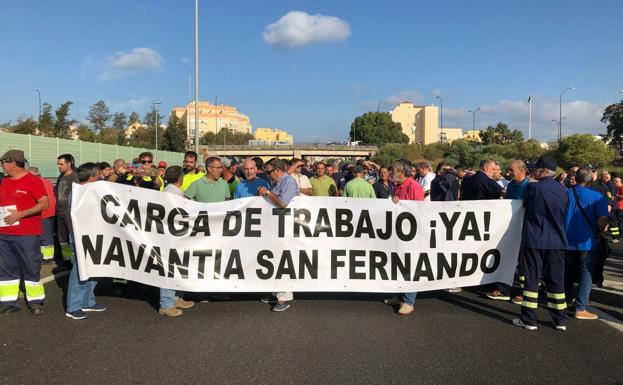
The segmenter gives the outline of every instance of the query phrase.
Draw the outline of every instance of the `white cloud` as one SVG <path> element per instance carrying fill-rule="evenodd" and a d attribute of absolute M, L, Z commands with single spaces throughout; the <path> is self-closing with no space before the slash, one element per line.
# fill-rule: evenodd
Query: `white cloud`
<path fill-rule="evenodd" d="M 99 80 L 108 80 L 120 78 L 133 74 L 148 72 L 158 72 L 162 67 L 164 61 L 160 53 L 153 49 L 145 47 L 133 48 L 130 52 L 123 52 L 119 51 L 112 55 L 107 56 L 104 61 L 101 72 L 98 77 Z"/>
<path fill-rule="evenodd" d="M 143 96 L 139 98 L 132 98 L 128 100 L 112 102 L 108 105 L 111 112 L 124 112 L 129 113 L 133 111 L 139 112 L 147 110 L 151 101 L 154 100 L 146 96 Z"/>
<path fill-rule="evenodd" d="M 323 42 L 342 41 L 346 39 L 351 33 L 349 24 L 345 21 L 337 17 L 321 15 L 322 14 L 311 15 L 305 12 L 299 11 L 290 11 L 275 22 L 268 25 L 263 33 L 263 38 L 266 43 L 270 44 L 282 49 L 290 49 L 302 47 L 310 44 Z"/>
<path fill-rule="evenodd" d="M 584 101 L 569 101 L 562 104 L 563 126 L 563 136 L 579 133 L 601 134 L 605 132 L 605 125 L 599 121 L 607 104 Z M 510 129 L 517 129 L 523 132 L 526 139 L 528 135 L 529 109 L 527 101 L 502 100 L 494 104 L 482 105 L 476 115 L 476 129 L 482 129 L 489 125 L 493 126 L 501 121 L 509 125 Z M 532 98 L 532 137 L 542 141 L 549 141 L 556 140 L 558 132 L 557 123 L 559 116 L 559 99 L 548 99 Z M 471 107 L 449 108 L 443 108 L 444 127 L 459 127 L 465 129 L 472 129 L 472 114 L 467 111 L 479 106 Z"/>
<path fill-rule="evenodd" d="M 402 91 L 397 94 L 388 97 L 383 101 L 385 109 L 392 109 L 401 102 L 407 101 L 412 103 L 417 104 L 423 100 L 423 96 L 419 91 L 413 90 L 405 90 L 407 91 Z"/>

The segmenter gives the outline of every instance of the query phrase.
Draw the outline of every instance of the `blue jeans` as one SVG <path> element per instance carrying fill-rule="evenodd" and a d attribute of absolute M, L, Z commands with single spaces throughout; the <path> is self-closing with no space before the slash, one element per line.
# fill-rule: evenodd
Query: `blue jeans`
<path fill-rule="evenodd" d="M 409 293 L 403 293 L 402 298 L 402 302 L 404 302 L 406 304 L 413 306 L 416 298 L 417 292 L 411 292 Z"/>
<path fill-rule="evenodd" d="M 565 254 L 565 289 L 567 300 L 574 298 L 574 291 L 573 284 L 577 277 L 578 285 L 577 293 L 574 302 L 577 311 L 584 311 L 588 305 L 590 294 L 592 287 L 592 278 L 595 260 L 596 252 L 595 250 L 592 251 L 567 251 Z"/>
<path fill-rule="evenodd" d="M 171 289 L 160 288 L 160 307 L 161 309 L 165 309 L 175 307 L 176 298 L 180 296 L 181 294 L 182 293 Z"/>
<path fill-rule="evenodd" d="M 77 262 L 73 258 L 71 271 L 69 277 L 67 296 L 67 312 L 71 313 L 96 304 L 96 298 L 95 300 L 94 290 L 97 284 L 96 280 L 92 279 L 85 281 L 80 281 L 79 279 Z"/>

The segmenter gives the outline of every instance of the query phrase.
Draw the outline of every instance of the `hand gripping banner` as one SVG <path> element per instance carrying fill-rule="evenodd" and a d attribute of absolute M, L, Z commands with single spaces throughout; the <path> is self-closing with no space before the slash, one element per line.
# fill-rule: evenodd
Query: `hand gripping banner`
<path fill-rule="evenodd" d="M 121 278 L 159 287 L 196 292 L 269 292 L 290 291 L 407 292 L 471 286 L 494 282 L 511 283 L 516 266 L 521 237 L 523 210 L 521 201 L 499 200 L 449 202 L 424 202 L 402 201 L 395 205 L 391 200 L 324 197 L 297 197 L 284 209 L 276 208 L 263 197 L 247 198 L 219 203 L 199 203 L 166 193 L 105 182 L 73 186 L 71 213 L 80 279 L 103 277 Z"/>

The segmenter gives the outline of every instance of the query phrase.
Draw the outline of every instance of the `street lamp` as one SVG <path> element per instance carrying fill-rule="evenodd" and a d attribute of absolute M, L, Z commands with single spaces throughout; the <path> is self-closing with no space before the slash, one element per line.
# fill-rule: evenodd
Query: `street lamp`
<path fill-rule="evenodd" d="M 472 111 L 472 110 L 467 111 L 470 113 L 472 113 L 473 117 L 472 134 L 475 132 L 475 117 L 476 113 L 480 110 L 480 107 L 479 107 Z"/>
<path fill-rule="evenodd" d="M 40 130 L 40 126 L 41 110 L 41 99 L 40 90 L 38 89 L 36 89 L 36 91 L 38 95 L 39 107 L 38 123 L 38 127 Z"/>
<path fill-rule="evenodd" d="M 195 106 L 194 117 L 195 124 L 194 126 L 195 130 L 194 132 L 195 152 L 199 155 L 199 117 L 198 113 L 199 91 L 199 51 L 198 47 L 199 37 L 198 1 L 199 0 L 195 0 L 195 101 L 194 108 Z"/>
<path fill-rule="evenodd" d="M 160 100 L 157 100 L 152 103 L 154 107 L 155 111 L 155 150 L 158 151 L 158 105 L 162 103 L 161 102 Z"/>
<path fill-rule="evenodd" d="M 560 94 L 559 105 L 559 112 L 558 137 L 558 141 L 560 141 L 562 137 L 562 98 L 564 93 L 568 90 L 575 90 L 575 87 L 568 87 L 564 89 L 563 89 Z"/>
<path fill-rule="evenodd" d="M 435 98 L 440 100 L 440 140 L 443 144 L 443 141 L 445 137 L 443 129 L 443 101 L 442 97 L 438 95 L 437 97 Z"/>

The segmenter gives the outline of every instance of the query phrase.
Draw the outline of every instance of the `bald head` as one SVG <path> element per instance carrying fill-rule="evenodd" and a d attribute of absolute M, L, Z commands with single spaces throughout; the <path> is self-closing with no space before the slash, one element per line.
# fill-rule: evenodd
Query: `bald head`
<path fill-rule="evenodd" d="M 512 161 L 509 167 L 509 171 L 511 179 L 516 182 L 521 182 L 526 178 L 527 172 L 527 167 L 526 163 L 522 160 L 517 159 Z"/>

